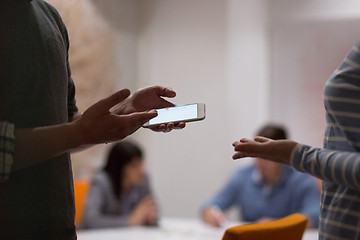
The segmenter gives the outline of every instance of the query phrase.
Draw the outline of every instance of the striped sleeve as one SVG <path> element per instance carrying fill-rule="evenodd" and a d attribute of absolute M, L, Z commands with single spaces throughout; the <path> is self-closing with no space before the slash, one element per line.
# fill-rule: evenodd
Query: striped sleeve
<path fill-rule="evenodd" d="M 6 122 L 0 122 L 0 183 L 4 182 L 9 179 L 12 163 L 13 165 L 13 157 L 15 146 L 14 125 L 10 123 Z"/>
<path fill-rule="evenodd" d="M 360 154 L 355 152 L 336 151 L 319 148 L 314 148 L 309 146 L 298 144 L 292 153 L 290 165 L 300 172 L 308 173 L 325 181 L 330 181 L 340 185 L 343 185 L 353 189 L 360 190 Z"/>

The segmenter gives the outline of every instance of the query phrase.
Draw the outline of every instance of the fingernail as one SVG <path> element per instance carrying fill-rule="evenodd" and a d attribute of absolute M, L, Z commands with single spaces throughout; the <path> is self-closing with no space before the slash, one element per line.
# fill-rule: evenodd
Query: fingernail
<path fill-rule="evenodd" d="M 129 96 L 131 92 L 130 91 L 129 89 L 123 89 L 125 90 L 121 91 L 121 95 L 124 97 L 125 97 Z"/>

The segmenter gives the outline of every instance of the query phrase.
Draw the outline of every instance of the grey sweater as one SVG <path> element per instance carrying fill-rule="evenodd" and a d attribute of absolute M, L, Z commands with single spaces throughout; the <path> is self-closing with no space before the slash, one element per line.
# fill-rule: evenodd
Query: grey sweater
<path fill-rule="evenodd" d="M 117 198 L 113 190 L 111 181 L 107 173 L 103 171 L 101 171 L 94 177 L 86 200 L 83 218 L 79 228 L 101 228 L 120 227 L 128 225 L 128 218 L 136 206 L 142 199 L 151 194 L 148 177 L 142 185 L 133 186 L 129 193 L 121 193 L 119 198 Z"/>

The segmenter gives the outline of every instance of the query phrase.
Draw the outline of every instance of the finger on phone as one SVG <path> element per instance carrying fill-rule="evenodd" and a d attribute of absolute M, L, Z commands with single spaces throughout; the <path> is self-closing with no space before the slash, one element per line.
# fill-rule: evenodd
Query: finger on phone
<path fill-rule="evenodd" d="M 130 90 L 128 89 L 123 89 L 111 95 L 110 96 L 99 101 L 94 105 L 97 108 L 103 111 L 103 112 L 107 112 L 108 111 L 117 104 L 121 102 L 127 98 L 130 94 Z"/>

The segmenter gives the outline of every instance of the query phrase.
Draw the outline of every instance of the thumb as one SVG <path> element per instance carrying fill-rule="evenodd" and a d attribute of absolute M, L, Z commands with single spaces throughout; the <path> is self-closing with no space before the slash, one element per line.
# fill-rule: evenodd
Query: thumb
<path fill-rule="evenodd" d="M 153 87 L 157 90 L 155 90 L 158 96 L 163 97 L 174 98 L 176 96 L 176 92 L 170 88 L 168 87 L 157 86 Z"/>
<path fill-rule="evenodd" d="M 166 87 L 156 86 L 154 86 L 155 92 L 158 97 L 154 102 L 155 108 L 173 107 L 176 105 L 164 99 L 163 97 L 173 98 L 176 96 L 176 92 L 170 88 Z"/>
<path fill-rule="evenodd" d="M 127 115 L 123 115 L 123 117 L 127 118 L 130 123 L 134 126 L 141 126 L 147 122 L 151 119 L 157 116 L 157 112 L 154 110 L 153 110 L 149 112 L 140 112 L 134 113 Z"/>
<path fill-rule="evenodd" d="M 255 142 L 264 143 L 271 141 L 271 139 L 265 137 L 259 136 L 255 137 L 254 140 Z"/>
<path fill-rule="evenodd" d="M 126 99 L 130 94 L 130 90 L 128 89 L 123 89 L 111 95 L 110 96 L 99 101 L 93 105 L 94 109 L 95 109 L 99 112 L 105 113 L 109 111 L 112 107 Z"/>

